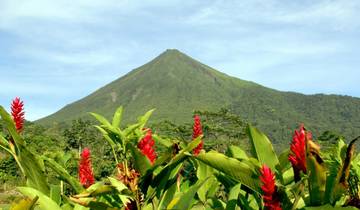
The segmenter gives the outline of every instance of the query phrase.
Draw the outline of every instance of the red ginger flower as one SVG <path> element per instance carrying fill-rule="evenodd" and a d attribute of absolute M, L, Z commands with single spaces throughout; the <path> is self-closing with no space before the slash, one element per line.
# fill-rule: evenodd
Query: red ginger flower
<path fill-rule="evenodd" d="M 292 165 L 294 171 L 295 181 L 299 181 L 300 179 L 300 171 L 301 171 L 306 174 L 306 138 L 311 140 L 311 133 L 306 133 L 306 132 L 303 125 L 300 125 L 300 126 L 299 130 L 295 130 L 295 132 L 293 136 L 293 140 L 290 147 L 291 153 L 290 153 L 288 158 Z"/>
<path fill-rule="evenodd" d="M 265 206 L 267 210 L 282 210 L 280 203 L 276 195 L 275 175 L 271 170 L 270 168 L 265 165 L 264 164 L 260 170 L 261 176 L 259 177 L 261 181 L 262 185 L 261 188 L 263 192 L 262 198 L 263 196 L 264 206 Z"/>
<path fill-rule="evenodd" d="M 19 134 L 22 131 L 24 123 L 24 114 L 25 114 L 23 106 L 24 106 L 23 101 L 21 101 L 19 97 L 17 97 L 12 101 L 11 108 L 11 114 L 15 123 L 16 129 Z"/>
<path fill-rule="evenodd" d="M 79 165 L 79 175 L 80 183 L 86 188 L 87 188 L 93 184 L 94 184 L 95 181 L 92 169 L 90 155 L 90 150 L 87 148 L 86 148 L 82 151 Z"/>
<path fill-rule="evenodd" d="M 195 115 L 194 118 L 193 133 L 192 138 L 193 140 L 197 138 L 198 137 L 203 134 L 202 129 L 200 118 L 198 115 Z M 203 140 L 201 140 L 201 141 L 197 147 L 193 150 L 193 153 L 196 155 L 198 155 L 203 147 Z"/>
<path fill-rule="evenodd" d="M 152 164 L 154 163 L 157 157 L 157 155 L 154 148 L 155 142 L 152 137 L 152 131 L 149 129 L 148 129 L 146 134 L 145 137 L 142 138 L 138 144 L 138 147 L 145 156 L 149 159 Z"/>

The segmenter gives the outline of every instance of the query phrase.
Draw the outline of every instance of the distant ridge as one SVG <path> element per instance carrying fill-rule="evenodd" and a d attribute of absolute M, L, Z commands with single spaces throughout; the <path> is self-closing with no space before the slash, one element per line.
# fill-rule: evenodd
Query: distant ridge
<path fill-rule="evenodd" d="M 170 120 L 178 123 L 191 122 L 192 110 L 217 110 L 223 107 L 227 107 L 245 119 L 256 124 L 262 129 L 271 134 L 275 142 L 280 141 L 285 138 L 289 138 L 289 131 L 294 129 L 299 122 L 303 122 L 317 134 L 328 129 L 344 134 L 349 138 L 360 133 L 360 99 L 348 96 L 328 95 L 319 94 L 315 95 L 306 95 L 290 92 L 283 92 L 264 87 L 258 84 L 229 76 L 199 62 L 176 49 L 168 49 L 150 62 L 130 72 L 124 76 L 99 89 L 88 96 L 66 106 L 53 114 L 41 119 L 35 122 L 42 124 L 49 124 L 53 122 L 67 122 L 80 117 L 88 117 L 87 112 L 97 112 L 110 118 L 118 106 L 123 105 L 125 109 L 124 118 L 128 122 L 152 108 L 156 108 L 152 121 Z"/>

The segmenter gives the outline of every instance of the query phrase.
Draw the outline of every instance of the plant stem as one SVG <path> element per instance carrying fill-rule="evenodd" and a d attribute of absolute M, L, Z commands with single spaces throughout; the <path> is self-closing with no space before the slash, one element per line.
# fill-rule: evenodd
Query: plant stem
<path fill-rule="evenodd" d="M 295 199 L 292 207 L 291 210 L 295 210 L 300 199 L 302 194 L 303 194 L 304 187 L 304 183 L 302 183 L 304 182 L 300 183 L 299 187 L 295 195 Z"/>

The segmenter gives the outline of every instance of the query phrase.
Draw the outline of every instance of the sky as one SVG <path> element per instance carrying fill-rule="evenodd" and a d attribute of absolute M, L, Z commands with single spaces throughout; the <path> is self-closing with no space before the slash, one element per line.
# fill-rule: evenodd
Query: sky
<path fill-rule="evenodd" d="M 265 86 L 284 91 L 293 91 L 309 94 L 319 93 L 348 95 L 360 98 L 360 1 L 356 0 L 281 0 L 222 0 L 216 1 L 194 0 L 155 0 L 151 1 L 133 0 L 0 0 L 0 104 L 8 109 L 12 99 L 17 96 L 25 101 L 26 119 L 35 120 L 48 115 L 81 98 L 149 61 L 167 49 L 175 48 L 208 65 L 229 75 L 256 82 Z"/>

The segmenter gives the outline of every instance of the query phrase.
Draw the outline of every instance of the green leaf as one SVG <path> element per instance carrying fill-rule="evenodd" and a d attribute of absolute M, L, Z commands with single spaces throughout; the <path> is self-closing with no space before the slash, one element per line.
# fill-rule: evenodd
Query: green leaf
<path fill-rule="evenodd" d="M 59 205 L 61 204 L 61 189 L 60 185 L 51 185 L 50 188 L 50 198 L 54 201 Z"/>
<path fill-rule="evenodd" d="M 4 122 L 14 142 L 16 150 L 9 153 L 13 155 L 13 156 L 27 179 L 27 185 L 35 188 L 46 194 L 49 194 L 49 187 L 46 181 L 46 177 L 44 173 L 44 168 L 37 156 L 30 152 L 27 148 L 24 141 L 21 137 L 16 130 L 14 122 L 9 114 L 5 110 L 1 105 L 0 108 L 0 114 L 1 118 Z M 7 152 L 12 151 L 2 146 Z M 4 139 L 1 138 L 3 143 Z"/>
<path fill-rule="evenodd" d="M 348 181 L 350 170 L 355 148 L 355 144 L 359 137 L 350 142 L 348 146 L 344 145 L 344 143 L 341 138 L 337 145 L 341 147 L 342 148 L 337 148 L 338 158 L 340 153 L 346 149 L 346 154 L 342 161 L 341 167 L 337 164 L 339 163 L 335 161 L 330 165 L 330 171 L 327 182 L 326 191 L 326 195 L 329 195 L 331 204 L 333 204 L 340 199 L 343 194 L 347 191 L 349 186 Z M 333 178 L 336 177 L 336 179 Z"/>
<path fill-rule="evenodd" d="M 97 126 L 93 126 L 96 128 L 100 131 L 105 139 L 110 145 L 112 148 L 115 148 L 116 145 L 114 141 L 112 141 L 114 140 L 110 138 L 108 132 L 104 129 L 102 127 L 95 125 Z"/>
<path fill-rule="evenodd" d="M 42 158 L 47 166 L 51 168 L 56 173 L 59 175 L 60 179 L 64 181 L 70 185 L 76 193 L 81 193 L 84 189 L 77 179 L 76 179 L 69 174 L 66 169 L 65 169 L 59 164 L 52 159 L 45 156 L 42 156 Z"/>
<path fill-rule="evenodd" d="M 278 158 L 279 160 L 279 167 L 278 169 L 282 172 L 283 172 L 290 168 L 291 166 L 290 161 L 288 159 L 290 151 L 290 149 L 286 149 L 285 151 L 281 152 Z"/>
<path fill-rule="evenodd" d="M 315 207 L 305 207 L 306 210 L 357 210 L 357 208 L 355 207 L 334 207 L 328 204 L 328 205 L 319 206 Z"/>
<path fill-rule="evenodd" d="M 34 210 L 35 207 L 39 197 L 37 196 L 36 195 L 33 199 L 25 198 L 21 200 L 16 203 L 13 203 L 10 208 L 10 210 Z M 2 210 L 1 206 L 0 209 L 1 210 Z"/>
<path fill-rule="evenodd" d="M 230 145 L 228 148 L 227 152 L 226 153 L 227 156 L 238 159 L 238 160 L 247 159 L 248 159 L 248 157 L 245 151 L 239 147 L 238 146 Z"/>
<path fill-rule="evenodd" d="M 180 197 L 175 197 L 169 204 L 167 208 L 168 209 L 183 210 L 187 210 L 191 208 L 191 205 L 195 195 L 198 190 L 207 180 L 203 180 L 198 182 L 187 191 L 179 196 Z"/>
<path fill-rule="evenodd" d="M 90 210 L 90 208 L 85 207 L 78 204 L 75 204 L 74 209 L 72 210 Z"/>
<path fill-rule="evenodd" d="M 216 182 L 217 182 L 216 178 L 213 176 L 214 170 L 215 169 L 211 167 L 202 162 L 198 161 L 198 165 L 196 173 L 197 174 L 198 180 L 204 180 L 208 179 L 208 180 L 203 186 L 199 188 L 198 192 L 197 192 L 200 199 L 203 203 L 205 203 L 207 199 L 208 191 L 211 189 L 212 185 L 217 184 Z"/>
<path fill-rule="evenodd" d="M 125 185 L 120 181 L 114 178 L 110 177 L 108 177 L 109 182 L 110 180 L 111 185 L 115 187 L 116 190 L 120 193 L 125 193 L 123 192 L 129 190 L 126 185 Z"/>
<path fill-rule="evenodd" d="M 47 182 L 47 177 L 44 172 L 44 166 L 42 161 L 40 157 L 34 154 L 22 145 L 19 145 L 20 154 L 19 155 L 19 162 L 24 171 L 25 174 L 27 179 L 27 185 L 28 187 L 32 187 L 38 190 L 47 195 L 49 195 L 50 191 L 49 186 Z"/>
<path fill-rule="evenodd" d="M 166 166 L 156 175 L 151 183 L 151 187 L 154 188 L 154 191 L 148 194 L 151 195 L 147 198 L 149 199 L 155 194 L 158 196 L 160 196 L 163 190 L 166 189 L 166 185 L 174 179 L 175 177 L 179 172 L 182 166 L 183 161 L 179 161 L 177 162 L 173 162 L 173 163 Z M 186 157 L 187 156 L 184 156 L 184 160 Z"/>
<path fill-rule="evenodd" d="M 24 141 L 18 133 L 15 126 L 14 122 L 12 118 L 1 105 L 0 108 L 0 115 L 5 124 L 7 128 L 7 129 L 15 142 L 17 146 L 20 145 L 25 145 L 25 143 Z"/>
<path fill-rule="evenodd" d="M 159 203 L 159 209 L 166 209 L 166 205 L 167 207 L 173 198 L 177 189 L 177 182 L 174 182 L 174 183 L 169 189 L 164 192 L 166 193 L 163 193 Z"/>
<path fill-rule="evenodd" d="M 309 179 L 309 187 L 310 201 L 311 205 L 320 205 L 324 203 L 324 198 L 326 187 L 326 168 L 323 161 L 319 155 L 313 152 L 309 152 L 309 142 L 307 148 L 307 167 Z"/>
<path fill-rule="evenodd" d="M 52 200 L 52 199 L 41 192 L 33 188 L 29 187 L 18 187 L 17 189 L 23 194 L 27 196 L 32 199 L 38 196 L 39 198 L 37 202 L 38 203 L 38 207 L 42 210 L 62 210 L 56 203 L 56 202 Z"/>
<path fill-rule="evenodd" d="M 142 175 L 146 174 L 146 171 L 151 168 L 151 163 L 149 159 L 143 154 L 141 152 L 138 148 L 133 146 L 133 145 L 129 143 L 128 146 L 128 148 L 130 148 L 132 154 L 134 159 L 134 165 L 136 170 L 140 172 Z"/>
<path fill-rule="evenodd" d="M 230 158 L 220 153 L 213 151 L 209 152 L 200 154 L 195 158 L 216 169 L 222 172 L 245 185 L 256 192 L 260 193 L 261 191 L 259 187 L 259 181 L 257 173 L 251 168 L 248 164 L 233 158 Z"/>
<path fill-rule="evenodd" d="M 107 127 L 112 127 L 112 126 L 108 120 L 104 117 L 103 116 L 96 113 L 90 112 L 90 116 L 91 115 L 97 119 L 101 124 Z"/>
<path fill-rule="evenodd" d="M 156 175 L 151 183 L 151 185 L 155 190 L 148 195 L 147 199 L 153 198 L 151 197 L 156 193 L 159 197 L 161 193 L 164 190 L 167 183 L 174 178 L 174 176 L 178 173 L 181 168 L 183 162 L 190 156 L 189 151 L 192 151 L 201 141 L 201 136 L 199 136 L 199 137 L 193 140 L 183 149 L 176 156 L 172 158 L 166 166 Z"/>
<path fill-rule="evenodd" d="M 226 210 L 234 210 L 236 208 L 237 204 L 237 200 L 239 195 L 241 191 L 240 186 L 241 188 L 241 184 L 238 184 L 236 185 L 232 188 L 231 189 L 228 196 L 228 202 L 227 200 Z"/>
<path fill-rule="evenodd" d="M 123 204 L 124 205 L 129 202 L 131 197 L 129 196 L 131 193 L 131 191 L 120 181 L 111 177 L 108 177 L 109 181 L 110 181 L 112 186 L 120 193 L 119 196 L 119 197 Z"/>
<path fill-rule="evenodd" d="M 153 109 L 149 110 L 149 111 L 144 114 L 146 115 L 141 116 L 138 121 L 140 125 L 140 128 L 143 128 L 149 119 L 152 114 L 155 110 L 156 109 Z"/>
<path fill-rule="evenodd" d="M 152 135 L 152 136 L 155 141 L 165 146 L 166 147 L 170 147 L 174 144 L 173 143 L 172 141 L 168 139 L 162 138 L 155 134 Z"/>
<path fill-rule="evenodd" d="M 6 151 L 13 156 L 15 156 L 17 155 L 10 150 L 10 146 L 8 140 L 7 140 L 4 138 L 2 133 L 0 133 L 0 147 L 4 149 Z"/>
<path fill-rule="evenodd" d="M 113 127 L 119 128 L 123 112 L 123 108 L 121 105 L 116 111 L 114 114 L 112 124 Z"/>
<path fill-rule="evenodd" d="M 265 134 L 264 134 L 256 128 L 251 126 L 252 125 L 248 125 L 247 131 L 251 142 L 253 155 L 258 159 L 261 164 L 265 164 L 269 167 L 274 171 L 276 170 L 276 165 L 278 165 L 279 161 L 276 154 L 270 141 Z"/>

